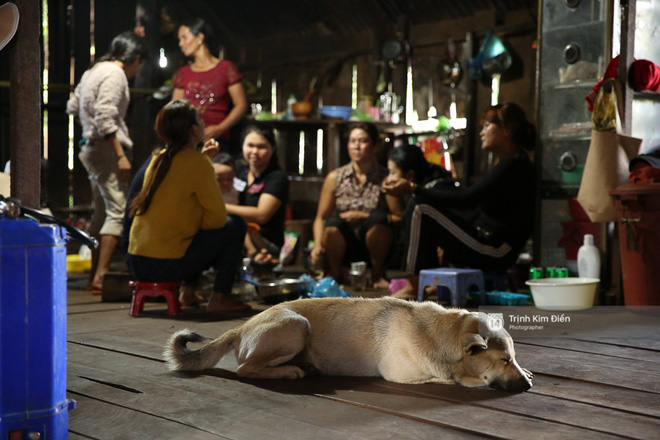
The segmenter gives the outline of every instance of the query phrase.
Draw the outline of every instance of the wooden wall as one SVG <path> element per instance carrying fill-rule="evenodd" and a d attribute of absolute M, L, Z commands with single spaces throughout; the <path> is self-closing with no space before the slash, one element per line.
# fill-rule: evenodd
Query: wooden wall
<path fill-rule="evenodd" d="M 429 98 L 429 80 L 433 81 L 433 102 L 440 114 L 448 115 L 452 90 L 440 82 L 438 65 L 446 55 L 447 40 L 452 37 L 457 47 L 457 55 L 465 71 L 456 91 L 459 116 L 469 117 L 473 128 L 468 134 L 466 148 L 475 155 L 467 172 L 478 176 L 484 169 L 485 163 L 478 153 L 476 120 L 490 102 L 490 88 L 484 81 L 471 81 L 467 73 L 467 63 L 479 46 L 487 29 L 494 29 L 514 54 L 515 68 L 503 77 L 500 100 L 518 102 L 534 119 L 535 81 L 535 52 L 532 46 L 536 37 L 536 24 L 528 12 L 521 11 L 498 17 L 493 13 L 478 13 L 466 19 L 429 23 L 410 26 L 403 22 L 392 25 L 383 17 L 373 16 L 370 28 L 349 37 L 322 35 L 313 38 L 267 39 L 244 42 L 225 36 L 227 58 L 234 60 L 244 74 L 250 102 L 261 102 L 270 108 L 270 83 L 277 79 L 279 110 L 284 110 L 287 96 L 292 93 L 301 100 L 315 77 L 322 82 L 320 92 L 311 100 L 316 105 L 320 97 L 325 105 L 350 105 L 352 65 L 358 65 L 358 95 L 371 95 L 377 98 L 376 85 L 380 71 L 380 46 L 386 39 L 402 33 L 407 34 L 411 49 L 415 89 L 415 107 L 421 117 L 427 114 Z M 76 82 L 89 63 L 89 2 L 75 2 L 75 17 L 67 16 L 66 0 L 49 1 L 51 24 L 50 84 L 58 83 L 65 88 L 52 87 L 49 111 L 50 180 L 49 187 L 50 204 L 56 207 L 68 206 L 70 184 L 76 205 L 90 203 L 85 171 L 76 160 L 75 172 L 71 175 L 66 167 L 67 119 L 64 114 L 69 78 L 69 55 L 75 54 Z M 114 35 L 134 26 L 135 1 L 123 0 L 120 5 L 96 0 L 96 39 L 97 55 L 104 53 Z M 133 93 L 129 122 L 136 145 L 136 168 L 154 146 L 153 117 L 163 103 L 152 99 L 150 93 Z M 0 161 L 3 165 L 9 157 L 7 125 L 9 112 L 7 87 L 0 89 Z M 149 90 L 158 87 L 165 79 L 162 72 L 152 66 L 144 70 L 132 86 Z M 405 64 L 397 64 L 390 72 L 394 92 L 405 97 Z M 1 53 L 0 81 L 9 76 L 5 53 Z M 176 52 L 176 35 L 169 35 L 167 47 Z M 154 11 L 160 3 L 154 0 L 139 2 Z"/>

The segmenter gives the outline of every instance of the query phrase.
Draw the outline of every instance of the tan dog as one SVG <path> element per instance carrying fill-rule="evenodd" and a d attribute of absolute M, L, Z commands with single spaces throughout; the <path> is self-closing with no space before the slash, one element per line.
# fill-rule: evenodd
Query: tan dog
<path fill-rule="evenodd" d="M 369 299 L 322 298 L 298 300 L 279 304 L 253 317 L 244 324 L 203 345 L 200 349 L 191 351 L 185 346 L 189 342 L 203 342 L 207 339 L 187 329 L 178 331 L 170 338 L 163 354 L 171 370 L 202 370 L 215 366 L 226 353 L 233 349 L 239 365 L 237 375 L 249 378 L 301 378 L 310 373 L 343 376 L 381 376 L 389 381 L 401 383 L 428 383 L 459 384 L 469 387 L 486 386 L 519 393 L 532 387 L 532 374 L 517 364 L 512 339 L 504 329 L 493 331 L 486 328 L 487 315 L 460 309 L 446 309 L 432 302 L 417 303 L 391 298 Z"/>

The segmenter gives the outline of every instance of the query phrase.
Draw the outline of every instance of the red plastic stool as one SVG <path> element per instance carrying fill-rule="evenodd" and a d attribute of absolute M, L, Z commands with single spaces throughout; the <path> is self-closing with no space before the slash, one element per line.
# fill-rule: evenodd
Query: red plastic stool
<path fill-rule="evenodd" d="M 130 281 L 129 284 L 133 289 L 133 293 L 130 314 L 132 316 L 138 316 L 143 309 L 146 297 L 157 297 L 164 296 L 167 302 L 168 313 L 171 317 L 177 315 L 180 311 L 180 304 L 178 298 L 180 282 L 148 282 Z"/>

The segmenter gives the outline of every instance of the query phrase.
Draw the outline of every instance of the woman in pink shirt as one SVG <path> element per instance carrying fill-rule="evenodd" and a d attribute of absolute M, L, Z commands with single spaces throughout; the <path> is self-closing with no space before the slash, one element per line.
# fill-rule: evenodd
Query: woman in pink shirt
<path fill-rule="evenodd" d="M 233 62 L 216 57 L 219 53 L 212 28 L 203 19 L 195 18 L 183 22 L 178 31 L 179 46 L 185 57 L 192 58 L 191 63 L 180 68 L 175 74 L 173 80 L 174 91 L 172 101 L 184 98 L 191 102 L 198 110 L 205 125 L 205 138 L 214 138 L 219 141 L 222 151 L 231 150 L 230 143 L 230 128 L 238 123 L 245 114 L 247 107 L 247 101 L 241 81 L 242 76 Z"/>

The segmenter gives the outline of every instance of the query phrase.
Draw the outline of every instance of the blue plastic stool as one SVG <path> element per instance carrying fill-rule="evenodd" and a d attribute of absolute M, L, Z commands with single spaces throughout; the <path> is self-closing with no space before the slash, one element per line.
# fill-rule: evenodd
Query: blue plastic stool
<path fill-rule="evenodd" d="M 486 299 L 483 274 L 481 270 L 477 269 L 438 268 L 421 270 L 419 276 L 418 301 L 424 301 L 424 288 L 429 285 L 442 286 L 450 290 L 450 304 L 455 307 L 461 307 L 466 305 L 469 287 L 475 287 L 479 290 L 482 305 L 486 303 Z"/>

